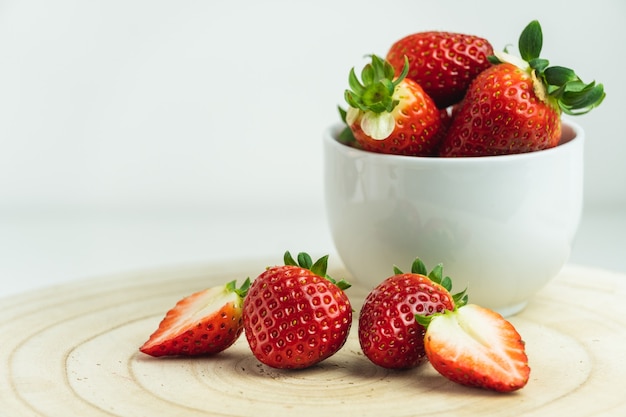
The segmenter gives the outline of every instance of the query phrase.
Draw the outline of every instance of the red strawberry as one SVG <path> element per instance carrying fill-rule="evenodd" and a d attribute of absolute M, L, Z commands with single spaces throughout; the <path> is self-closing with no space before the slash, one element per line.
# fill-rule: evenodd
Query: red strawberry
<path fill-rule="evenodd" d="M 435 155 L 444 134 L 442 116 L 432 100 L 416 82 L 405 78 L 408 64 L 398 78 L 394 78 L 394 69 L 389 63 L 374 55 L 372 61 L 363 68 L 361 76 L 363 82 L 358 80 L 353 68 L 350 73 L 349 82 L 351 90 L 346 90 L 345 98 L 349 106 L 346 112 L 340 109 L 343 118 L 349 128 L 344 134 L 351 133 L 361 148 L 368 151 L 391 154 L 430 156 Z"/>
<path fill-rule="evenodd" d="M 525 29 L 518 40 L 522 59 L 503 52 L 489 58 L 496 64 L 478 75 L 471 84 L 462 103 L 454 113 L 454 119 L 448 130 L 440 151 L 440 156 L 478 156 L 521 153 L 540 150 L 556 146 L 561 136 L 561 113 L 576 115 L 586 113 L 601 103 L 605 96 L 602 84 L 584 83 L 571 69 L 555 66 L 550 67 L 547 60 L 539 58 L 543 41 L 541 27 L 537 21 L 533 21 Z"/>
<path fill-rule="evenodd" d="M 421 85 L 424 90 L 435 102 L 439 108 L 445 108 L 458 102 L 462 99 L 470 83 L 478 74 L 491 65 L 486 57 L 493 55 L 493 48 L 487 40 L 476 36 L 458 33 L 434 31 L 428 31 L 409 35 L 395 42 L 388 52 L 386 58 L 396 70 L 396 74 L 401 74 L 406 56 L 410 66 L 407 77 Z"/>
<path fill-rule="evenodd" d="M 447 310 L 427 317 L 418 315 L 416 319 L 427 328 L 424 343 L 427 357 L 434 368 L 443 376 L 457 383 L 502 392 L 508 392 L 520 389 L 527 384 L 530 372 L 524 341 L 511 323 L 494 311 L 472 304 L 468 304 L 451 311 Z"/>
<path fill-rule="evenodd" d="M 214 354 L 224 350 L 233 344 L 239 337 L 243 329 L 243 321 L 242 317 L 243 301 L 250 283 L 248 278 L 240 288 L 236 288 L 236 282 L 232 281 L 225 285 L 216 286 L 193 294 L 179 301 L 166 315 L 160 323 L 158 328 L 140 348 L 141 352 L 157 357 L 162 356 L 179 355 L 190 356 Z"/>
<path fill-rule="evenodd" d="M 299 253 L 297 264 L 287 251 L 284 258 L 285 265 L 268 268 L 253 281 L 244 303 L 244 325 L 246 337 L 252 352 L 259 361 L 271 367 L 296 369 L 309 367 L 335 354 L 346 342 L 352 322 L 352 310 L 349 300 L 343 290 L 350 286 L 344 280 L 336 282 L 326 275 L 327 255 L 314 263 L 306 253 Z"/>
<path fill-rule="evenodd" d="M 414 320 L 416 314 L 427 315 L 452 309 L 466 301 L 464 292 L 453 297 L 449 292 L 452 283 L 448 277 L 443 278 L 440 264 L 429 274 L 419 257 L 413 264 L 411 273 L 404 273 L 395 267 L 395 274 L 385 280 L 372 290 L 366 298 L 360 313 L 358 334 L 362 351 L 374 364 L 387 368 L 403 369 L 417 366 L 426 360 L 423 341 L 425 328 Z"/>

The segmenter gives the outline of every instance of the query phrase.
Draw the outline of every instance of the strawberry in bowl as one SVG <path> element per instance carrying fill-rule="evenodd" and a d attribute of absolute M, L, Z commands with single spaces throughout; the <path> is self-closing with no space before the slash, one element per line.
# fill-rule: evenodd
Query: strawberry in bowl
<path fill-rule="evenodd" d="M 548 281 L 557 275 L 568 259 L 582 212 L 584 129 L 562 114 L 576 116 L 598 107 L 606 96 L 602 83 L 585 83 L 571 70 L 550 64 L 539 56 L 543 40 L 540 24 L 533 20 L 520 35 L 520 59 L 506 53 L 493 53 L 488 60 L 462 58 L 468 77 L 458 78 L 459 69 L 441 57 L 457 54 L 467 44 L 476 57 L 489 54 L 489 45 L 480 39 L 481 50 L 468 35 L 442 36 L 435 42 L 433 32 L 418 33 L 401 42 L 414 42 L 413 46 L 391 48 L 386 60 L 373 55 L 358 79 L 354 70 L 350 72 L 343 123 L 336 123 L 324 131 L 324 187 L 327 217 L 335 248 L 354 280 L 375 286 L 393 263 L 409 262 L 417 255 L 427 264 L 445 263 L 449 275 L 463 277 L 476 302 L 507 316 L 519 312 Z M 421 87 L 420 99 L 405 100 L 404 85 L 409 82 Z M 431 68 L 438 68 L 435 79 L 429 72 Z M 438 80 L 457 79 L 456 84 Z M 426 113 L 419 117 L 416 106 Z"/>
<path fill-rule="evenodd" d="M 479 73 L 491 66 L 488 57 L 493 55 L 493 48 L 489 41 L 479 36 L 452 32 L 432 31 L 411 34 L 397 41 L 392 45 L 387 53 L 386 60 L 396 69 L 396 74 L 400 75 L 406 59 L 410 66 L 406 77 L 418 83 L 433 100 L 438 108 L 446 108 L 460 102 L 463 98 L 470 84 Z"/>
<path fill-rule="evenodd" d="M 493 65 L 478 74 L 469 87 L 462 102 L 455 111 L 453 120 L 439 151 L 439 155 L 447 157 L 501 155 L 536 151 L 557 146 L 561 137 L 561 114 L 574 115 L 584 114 L 601 104 L 605 96 L 603 84 L 584 83 L 573 70 L 559 66 L 549 66 L 548 60 L 540 58 L 543 41 L 541 26 L 538 21 L 532 21 L 523 31 L 519 39 L 520 58 L 505 52 L 490 57 Z"/>
<path fill-rule="evenodd" d="M 349 78 L 350 89 L 345 91 L 345 98 L 349 105 L 348 109 L 341 114 L 348 127 L 344 134 L 351 142 L 352 136 L 360 148 L 374 152 L 421 156 L 430 156 L 435 154 L 445 131 L 446 113 L 439 110 L 433 101 L 416 82 L 405 77 L 409 69 L 407 61 L 403 70 L 396 78 L 392 64 L 372 54 L 371 61 L 362 70 L 360 82 L 352 68 Z"/>

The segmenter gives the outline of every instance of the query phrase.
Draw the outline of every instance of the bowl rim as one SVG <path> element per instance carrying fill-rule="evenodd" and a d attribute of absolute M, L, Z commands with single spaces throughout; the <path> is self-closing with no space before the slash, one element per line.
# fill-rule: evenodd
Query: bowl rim
<path fill-rule="evenodd" d="M 465 164 L 469 163 L 482 164 L 488 162 L 507 163 L 529 159 L 546 158 L 565 152 L 571 148 L 577 146 L 581 146 L 584 142 L 584 130 L 580 125 L 566 118 L 562 118 L 562 125 L 571 128 L 574 133 L 574 137 L 552 148 L 536 151 L 523 153 L 502 155 L 480 156 L 452 157 L 422 156 L 418 156 L 386 154 L 363 150 L 346 145 L 336 140 L 336 135 L 346 126 L 342 122 L 337 122 L 327 127 L 324 132 L 324 141 L 329 144 L 345 152 L 349 152 L 356 157 L 360 156 L 379 159 L 381 162 L 386 160 L 389 162 L 394 161 L 394 163 L 437 164 Z"/>

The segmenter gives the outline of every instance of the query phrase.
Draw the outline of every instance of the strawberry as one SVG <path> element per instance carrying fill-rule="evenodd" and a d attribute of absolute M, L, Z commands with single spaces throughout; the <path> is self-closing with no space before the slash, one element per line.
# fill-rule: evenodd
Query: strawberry
<path fill-rule="evenodd" d="M 156 330 L 140 348 L 141 352 L 155 357 L 180 355 L 185 356 L 191 356 L 215 354 L 231 346 L 241 334 L 243 329 L 242 313 L 243 309 L 243 301 L 251 281 L 247 279 L 240 288 L 236 288 L 236 281 L 197 292 L 180 300 L 173 308 L 168 311 Z"/>
<path fill-rule="evenodd" d="M 297 263 L 287 251 L 284 256 L 285 265 L 268 268 L 255 279 L 244 302 L 243 313 L 245 334 L 252 352 L 259 361 L 274 368 L 300 369 L 309 367 L 335 354 L 346 342 L 352 322 L 352 309 L 348 298 L 343 290 L 348 288 L 349 284 L 343 280 L 337 282 L 326 275 L 328 255 L 313 263 L 308 253 L 299 253 Z"/>
<path fill-rule="evenodd" d="M 457 308 L 428 316 L 416 315 L 416 320 L 426 328 L 424 343 L 427 358 L 435 369 L 443 376 L 457 383 L 502 392 L 508 392 L 518 390 L 527 384 L 530 372 L 524 341 L 513 325 L 496 312 L 474 304 L 468 304 Z"/>
<path fill-rule="evenodd" d="M 360 312 L 358 334 L 362 351 L 373 363 L 385 368 L 403 369 L 416 367 L 426 360 L 423 340 L 425 328 L 414 320 L 417 313 L 427 315 L 453 309 L 458 305 L 465 303 L 466 299 L 464 292 L 454 296 L 450 295 L 451 282 L 449 277 L 442 278 L 442 265 L 437 265 L 429 275 L 423 262 L 418 258 L 413 263 L 411 273 L 404 273 L 396 267 L 394 270 L 395 274 L 382 282 L 369 293 Z"/>
<path fill-rule="evenodd" d="M 487 58 L 494 53 L 491 45 L 486 39 L 476 36 L 458 33 L 435 31 L 428 31 L 411 34 L 395 42 L 388 51 L 386 59 L 395 69 L 397 74 L 401 74 L 405 58 L 408 58 L 409 66 L 407 77 L 421 85 L 424 90 L 434 101 L 439 108 L 445 108 L 458 102 L 463 98 L 470 83 L 478 74 L 491 65 Z"/>
<path fill-rule="evenodd" d="M 391 154 L 429 156 L 435 155 L 444 134 L 442 114 L 433 101 L 415 81 L 405 78 L 408 71 L 408 63 L 405 62 L 404 71 L 394 80 L 394 68 L 385 60 L 373 55 L 370 62 L 363 69 L 361 74 L 362 82 L 357 78 L 353 67 L 349 77 L 350 90 L 345 90 L 345 98 L 349 106 L 346 111 L 340 109 L 342 118 L 348 126 L 341 136 L 353 137 L 361 148 L 368 151 Z"/>
<path fill-rule="evenodd" d="M 454 118 L 439 151 L 440 156 L 478 156 L 523 153 L 555 147 L 561 138 L 561 114 L 577 115 L 586 113 L 601 103 L 605 96 L 603 85 L 593 82 L 586 84 L 570 69 L 558 66 L 550 66 L 547 60 L 539 58 L 543 42 L 542 30 L 538 21 L 532 21 L 524 30 L 519 39 L 520 58 L 503 52 L 489 58 L 495 64 L 480 73 L 471 84 L 464 99 L 454 113 Z"/>

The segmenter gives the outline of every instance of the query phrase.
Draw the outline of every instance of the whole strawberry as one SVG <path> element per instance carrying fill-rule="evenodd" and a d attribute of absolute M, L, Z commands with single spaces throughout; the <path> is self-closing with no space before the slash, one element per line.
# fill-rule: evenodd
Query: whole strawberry
<path fill-rule="evenodd" d="M 285 265 L 268 268 L 253 281 L 244 303 L 243 319 L 246 337 L 253 354 L 260 362 L 275 368 L 299 369 L 309 367 L 335 354 L 346 342 L 352 322 L 352 311 L 350 302 L 343 290 L 350 286 L 344 280 L 336 282 L 326 275 L 327 263 L 327 255 L 314 263 L 306 253 L 299 253 L 297 263 L 287 251 L 284 257 Z"/>
<path fill-rule="evenodd" d="M 215 354 L 224 350 L 233 344 L 241 335 L 243 328 L 242 312 L 243 308 L 243 301 L 251 281 L 247 279 L 240 288 L 236 288 L 236 281 L 197 292 L 180 300 L 173 308 L 168 311 L 160 323 L 158 328 L 140 348 L 141 352 L 157 357 L 162 356 L 191 356 Z"/>
<path fill-rule="evenodd" d="M 539 22 L 533 21 L 523 31 L 519 40 L 520 58 L 504 53 L 497 53 L 495 57 L 490 57 L 494 65 L 480 73 L 469 87 L 465 97 L 454 113 L 454 118 L 443 142 L 439 154 L 446 157 L 461 156 L 479 156 L 524 153 L 550 148 L 557 145 L 561 136 L 561 114 L 578 115 L 589 111 L 600 104 L 605 96 L 603 85 L 593 82 L 586 84 L 570 69 L 558 66 L 550 66 L 547 60 L 539 58 L 543 41 L 542 31 Z"/>
<path fill-rule="evenodd" d="M 454 296 L 450 295 L 451 281 L 449 277 L 442 277 L 442 266 L 438 265 L 429 275 L 422 261 L 418 258 L 413 263 L 411 273 L 405 273 L 394 267 L 395 274 L 382 282 L 369 293 L 360 312 L 358 334 L 362 352 L 375 364 L 385 368 L 405 369 L 415 367 L 426 360 L 424 345 L 424 327 L 415 320 L 415 314 L 428 315 L 446 310 L 451 310 L 467 301 L 464 292 Z"/>
<path fill-rule="evenodd" d="M 491 45 L 486 39 L 476 36 L 458 33 L 435 31 L 428 31 L 409 35 L 395 42 L 388 51 L 386 59 L 396 70 L 396 75 L 401 73 L 406 57 L 409 63 L 408 78 L 418 83 L 433 100 L 439 108 L 445 108 L 458 102 L 463 98 L 470 83 L 478 74 L 491 65 L 487 58 L 494 53 Z"/>
<path fill-rule="evenodd" d="M 468 304 L 457 308 L 428 316 L 416 315 L 416 319 L 427 328 L 424 341 L 426 354 L 431 364 L 440 374 L 456 383 L 501 392 L 510 392 L 524 387 L 528 382 L 530 371 L 524 342 L 515 327 L 495 311 L 473 304 Z"/>
<path fill-rule="evenodd" d="M 394 68 L 385 60 L 373 55 L 370 62 L 363 68 L 360 81 L 352 68 L 349 78 L 350 90 L 345 91 L 345 98 L 349 106 L 346 112 L 340 109 L 342 116 L 348 127 L 342 135 L 354 138 L 360 147 L 365 150 L 380 153 L 419 156 L 431 156 L 436 154 L 439 145 L 444 135 L 444 117 L 433 101 L 416 82 L 405 78 L 408 71 L 408 64 L 406 64 L 402 73 L 394 80 Z"/>

